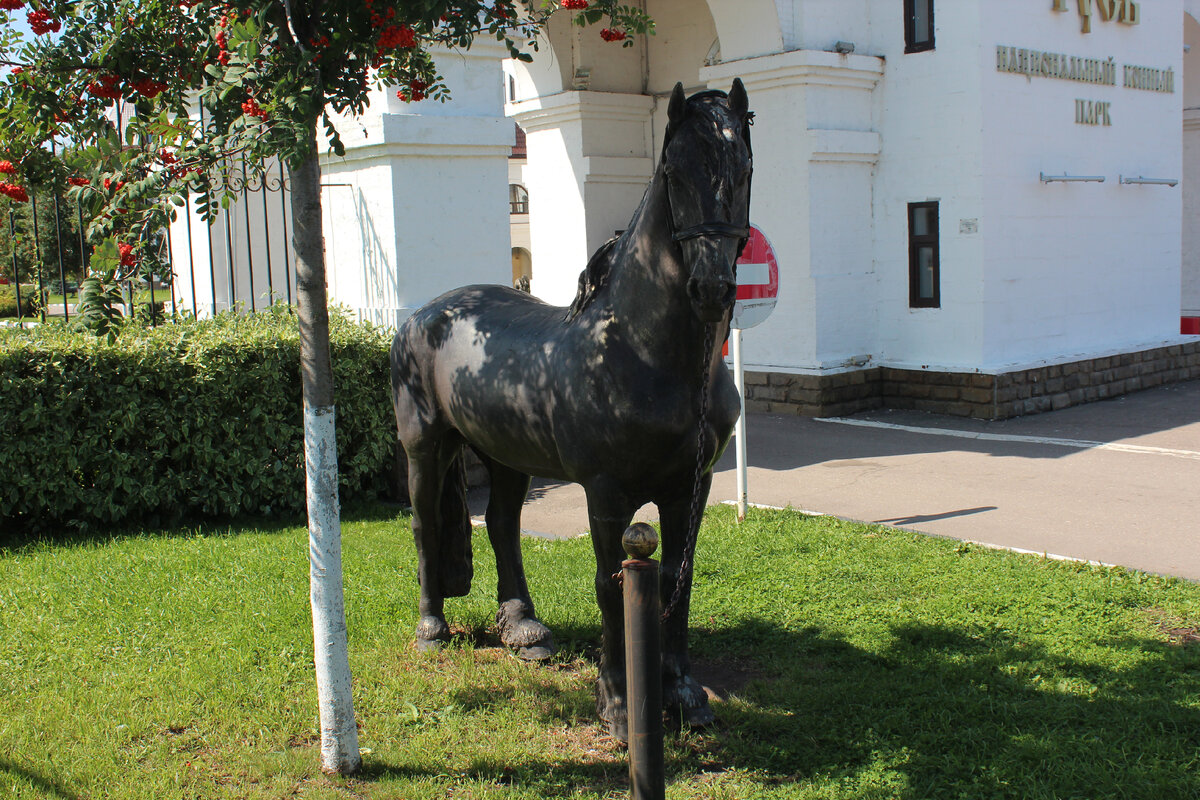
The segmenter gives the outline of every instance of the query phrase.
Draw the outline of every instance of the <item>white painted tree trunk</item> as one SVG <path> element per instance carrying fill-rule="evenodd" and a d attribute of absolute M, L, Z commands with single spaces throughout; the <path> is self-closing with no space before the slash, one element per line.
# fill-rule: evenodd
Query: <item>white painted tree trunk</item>
<path fill-rule="evenodd" d="M 322 768 L 325 772 L 347 774 L 357 771 L 361 764 L 353 702 L 344 607 L 335 419 L 322 230 L 320 174 L 317 158 L 316 119 L 309 130 L 309 156 L 290 170 L 293 242 L 296 255 L 297 314 L 300 337 L 301 382 L 303 391 L 309 530 L 310 587 L 314 640 L 314 656 L 320 717 Z"/>
<path fill-rule="evenodd" d="M 356 771 L 361 763 L 354 710 L 345 618 L 341 556 L 341 536 L 334 406 L 304 410 L 305 450 L 307 469 L 307 503 L 309 524 L 310 596 L 313 622 L 314 652 L 321 732 L 321 768 L 326 772 L 349 773 Z"/>

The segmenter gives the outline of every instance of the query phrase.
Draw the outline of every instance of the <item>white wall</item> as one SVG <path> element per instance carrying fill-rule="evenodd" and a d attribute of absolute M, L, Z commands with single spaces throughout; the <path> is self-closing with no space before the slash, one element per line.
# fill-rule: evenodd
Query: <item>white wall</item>
<path fill-rule="evenodd" d="M 883 62 L 875 57 L 802 50 L 723 63 L 700 71 L 710 87 L 728 90 L 734 77 L 742 77 L 756 118 L 752 134 L 755 163 L 751 219 L 766 235 L 777 253 L 780 281 L 777 309 L 765 323 L 744 333 L 745 357 L 748 368 L 785 371 L 836 370 L 874 350 L 876 290 L 871 250 L 872 169 L 879 154 L 879 137 L 872 119 L 872 92 L 883 71 Z"/>
<path fill-rule="evenodd" d="M 1004 5 L 982 4 L 980 68 L 982 75 L 985 207 L 979 221 L 985 248 L 983 365 L 987 369 L 1129 349 L 1178 335 L 1181 196 L 1179 187 L 1120 185 L 1119 176 L 1182 177 L 1180 96 L 1122 87 L 1124 63 L 1182 71 L 1181 2 L 1141 3 L 1142 23 L 1134 26 L 1093 18 L 1092 32 L 1084 35 L 1077 12 L 1054 13 L 1040 0 L 1015 0 Z M 1115 58 L 1116 87 L 996 71 L 995 46 L 1001 44 L 1097 59 Z M 1076 99 L 1111 102 L 1110 126 L 1075 123 Z M 1105 176 L 1105 183 L 1041 183 L 1040 173 Z"/>
<path fill-rule="evenodd" d="M 452 101 L 404 103 L 391 90 L 377 94 L 362 121 L 338 120 L 348 148 L 345 157 L 322 156 L 325 239 L 331 301 L 346 304 L 365 318 L 395 326 L 417 308 L 447 290 L 470 283 L 511 283 L 511 254 L 508 206 L 508 159 L 513 142 L 513 123 L 503 116 L 504 80 L 500 61 L 505 51 L 497 45 L 480 42 L 467 53 L 440 53 L 434 57 L 452 93 Z"/>
<path fill-rule="evenodd" d="M 1200 219 L 1200 200 L 1185 187 L 1200 184 L 1200 126 L 1192 134 L 1197 153 L 1184 164 L 1181 108 L 1200 103 L 1183 97 L 1182 0 L 1142 1 L 1138 27 L 1093 19 L 1093 33 L 1082 35 L 1076 4 L 1056 14 L 1047 0 L 938 2 L 934 51 L 905 55 L 900 0 L 647 0 L 660 34 L 607 63 L 605 45 L 585 30 L 555 29 L 552 58 L 514 66 L 520 101 L 509 108 L 529 129 L 530 161 L 525 173 L 535 211 L 531 220 L 536 293 L 557 303 L 570 300 L 578 271 L 596 246 L 631 215 L 661 145 L 666 94 L 678 79 L 689 89 L 727 88 L 735 75 L 744 78 L 756 116 L 753 221 L 765 230 L 780 257 L 781 295 L 775 316 L 746 335 L 747 362 L 759 369 L 834 371 L 869 354 L 875 364 L 931 369 L 992 371 L 1149 345 L 1173 338 L 1178 329 L 1181 260 L 1191 264 L 1200 305 L 1200 228 L 1183 229 L 1181 218 Z M 996 48 L 999 44 L 1116 60 L 1119 84 L 1124 63 L 1175 70 L 1177 92 L 1169 94 L 996 71 Z M 939 201 L 941 308 L 909 308 L 907 203 Z M 1075 99 L 1111 101 L 1112 126 L 1076 125 Z M 1042 184 L 1041 173 L 1105 174 L 1105 184 Z M 1120 185 L 1119 175 L 1184 178 L 1184 187 Z M 570 91 L 577 67 L 591 67 L 592 92 Z M 854 56 L 827 53 L 838 40 L 855 43 Z M 714 34 L 719 35 L 720 64 L 700 66 L 713 51 Z"/>
<path fill-rule="evenodd" d="M 982 233 L 986 231 L 983 208 L 984 203 L 981 81 L 982 60 L 980 2 L 937 3 L 935 15 L 935 50 L 904 54 L 903 3 L 873 3 L 871 28 L 876 50 L 887 59 L 886 73 L 876 93 L 876 123 L 882 135 L 882 149 L 876 174 L 874 198 L 874 252 L 878 286 L 878 338 L 876 350 L 882 363 L 903 367 L 970 368 L 980 364 L 983 358 L 984 266 Z M 907 203 L 939 201 L 941 308 L 909 308 Z M 980 219 L 980 234 L 959 234 L 959 219 Z"/>
<path fill-rule="evenodd" d="M 1183 134 L 1182 217 L 1183 221 L 1182 242 L 1182 309 L 1190 315 L 1200 315 L 1200 23 L 1191 13 L 1184 17 L 1184 43 L 1191 48 L 1184 56 L 1183 93 Z M 1193 13 L 1200 15 L 1200 2 L 1190 2 L 1188 7 L 1194 7 Z"/>

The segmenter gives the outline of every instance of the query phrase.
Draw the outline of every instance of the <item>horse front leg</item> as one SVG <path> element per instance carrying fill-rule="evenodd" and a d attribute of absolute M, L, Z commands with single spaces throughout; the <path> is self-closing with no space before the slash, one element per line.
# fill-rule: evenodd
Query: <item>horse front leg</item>
<path fill-rule="evenodd" d="M 633 516 L 632 505 L 617 492 L 607 492 L 595 487 L 586 487 L 592 541 L 597 563 L 595 586 L 602 624 L 601 658 L 597 683 L 597 714 L 608 726 L 610 735 L 622 742 L 628 741 L 624 647 L 624 625 L 622 588 L 617 578 L 624 556 L 621 539 Z"/>
<path fill-rule="evenodd" d="M 497 596 L 499 607 L 496 619 L 503 645 L 516 650 L 519 657 L 533 661 L 548 660 L 553 654 L 555 649 L 551 632 L 537 617 L 529 591 L 522 560 L 520 534 L 520 514 L 530 483 L 530 476 L 505 466 L 480 453 L 480 458 L 488 469 L 490 482 L 489 500 L 485 517 L 489 538 L 495 554 L 498 581 Z"/>
<path fill-rule="evenodd" d="M 681 585 L 679 577 L 691 528 L 692 497 L 686 496 L 659 505 L 662 545 L 661 576 L 661 591 L 662 607 L 665 612 L 678 591 L 676 605 L 662 624 L 663 707 L 671 717 L 694 728 L 710 724 L 714 718 L 705 690 L 691 675 L 691 666 L 688 651 L 688 621 L 694 563 L 686 572 Z M 702 514 L 708 497 L 712 476 L 710 472 L 702 476 L 696 501 Z"/>

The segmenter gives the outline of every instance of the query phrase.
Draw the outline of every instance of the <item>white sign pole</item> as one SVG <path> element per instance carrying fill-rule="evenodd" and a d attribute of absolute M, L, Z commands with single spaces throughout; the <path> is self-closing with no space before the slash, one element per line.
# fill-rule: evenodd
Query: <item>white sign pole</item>
<path fill-rule="evenodd" d="M 734 327 L 730 333 L 731 348 L 734 361 L 735 383 L 739 395 L 740 411 L 735 427 L 736 447 L 737 502 L 737 518 L 739 523 L 745 520 L 747 509 L 748 496 L 747 483 L 747 454 L 744 367 L 742 353 L 742 330 Z"/>
<path fill-rule="evenodd" d="M 740 413 L 736 423 L 737 517 L 739 523 L 745 520 L 748 506 L 748 484 L 744 366 L 742 351 L 742 330 L 759 324 L 766 320 L 776 305 L 779 277 L 775 253 L 766 237 L 757 227 L 751 226 L 749 238 L 737 263 L 737 296 L 731 318 L 730 345 L 734 363 L 735 383 L 739 397 Z"/>

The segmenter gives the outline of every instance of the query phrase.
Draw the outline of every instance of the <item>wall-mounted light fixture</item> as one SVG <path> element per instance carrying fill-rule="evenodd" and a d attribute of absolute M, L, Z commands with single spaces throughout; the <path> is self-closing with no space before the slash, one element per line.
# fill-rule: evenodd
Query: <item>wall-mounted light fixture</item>
<path fill-rule="evenodd" d="M 1104 176 L 1091 176 L 1057 175 L 1046 175 L 1043 171 L 1039 176 L 1041 182 L 1045 183 L 1058 182 L 1093 182 L 1102 183 L 1106 180 Z"/>
<path fill-rule="evenodd" d="M 1164 185 L 1174 187 L 1179 183 L 1178 179 L 1170 178 L 1148 178 L 1140 176 L 1136 178 L 1126 178 L 1119 175 L 1119 183 L 1126 185 Z"/>

